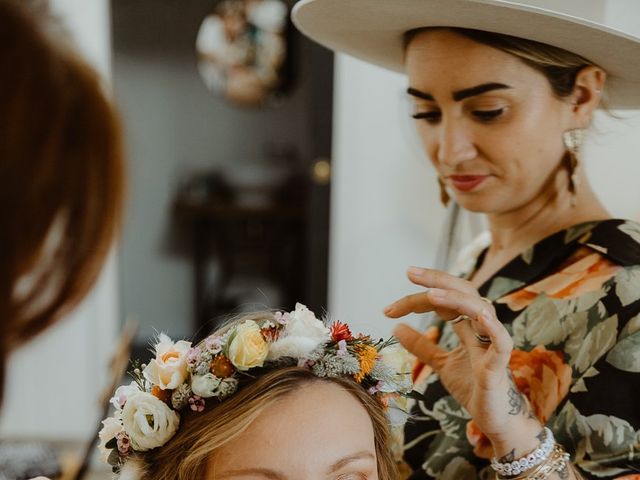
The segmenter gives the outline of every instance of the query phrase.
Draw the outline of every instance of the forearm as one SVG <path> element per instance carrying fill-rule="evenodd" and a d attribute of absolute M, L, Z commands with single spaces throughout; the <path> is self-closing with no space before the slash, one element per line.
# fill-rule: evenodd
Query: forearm
<path fill-rule="evenodd" d="M 562 447 L 556 443 L 552 433 L 543 427 L 533 413 L 527 400 L 513 387 L 509 394 L 511 411 L 510 409 L 509 414 L 514 416 L 512 429 L 509 435 L 502 438 L 493 438 L 492 443 L 495 457 L 500 464 L 507 464 L 522 459 L 531 459 L 536 455 L 540 455 L 541 460 L 534 460 L 532 466 L 512 475 L 506 474 L 498 475 L 499 479 L 572 480 L 578 480 L 583 478 L 576 467 L 568 460 L 568 456 Z"/>

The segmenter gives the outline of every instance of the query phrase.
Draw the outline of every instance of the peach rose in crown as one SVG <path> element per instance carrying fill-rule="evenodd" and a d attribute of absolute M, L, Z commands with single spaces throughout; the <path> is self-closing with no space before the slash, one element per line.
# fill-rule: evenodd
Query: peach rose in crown
<path fill-rule="evenodd" d="M 236 368 L 241 371 L 245 371 L 251 368 L 264 366 L 263 365 L 269 351 L 269 347 L 262 334 L 260 326 L 254 321 L 248 320 L 237 326 L 228 348 L 227 357 Z"/>
<path fill-rule="evenodd" d="M 511 355 L 510 368 L 518 390 L 525 395 L 535 415 L 544 424 L 567 394 L 571 385 L 572 373 L 570 366 L 565 363 L 562 352 L 558 351 L 548 350 L 540 344 L 530 351 L 514 350 Z M 492 454 L 492 448 L 489 441 L 472 419 L 467 425 L 466 432 L 467 438 L 474 449 L 474 453 L 481 458 L 490 458 Z"/>
<path fill-rule="evenodd" d="M 184 382 L 188 374 L 186 359 L 186 354 L 191 346 L 191 342 L 181 340 L 175 343 L 166 335 L 162 333 L 159 337 L 159 341 L 155 348 L 156 358 L 152 360 L 143 371 L 144 377 L 152 383 L 159 386 L 163 390 L 170 389 L 174 389 Z"/>

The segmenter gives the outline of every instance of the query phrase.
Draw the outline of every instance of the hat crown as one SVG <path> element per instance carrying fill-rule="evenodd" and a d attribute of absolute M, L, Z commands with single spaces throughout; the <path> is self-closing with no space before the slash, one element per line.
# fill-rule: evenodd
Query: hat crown
<path fill-rule="evenodd" d="M 614 109 L 640 108 L 640 63 L 635 60 L 640 57 L 640 34 L 632 22 L 626 21 L 624 30 L 613 28 L 608 20 L 612 6 L 604 0 L 530 0 L 508 1 L 504 0 L 299 0 L 293 8 L 293 21 L 304 34 L 330 49 L 348 54 L 387 69 L 404 72 L 404 35 L 408 31 L 424 27 L 451 27 L 483 30 L 540 42 L 572 52 L 603 68 L 608 74 L 606 93 L 607 107 Z"/>

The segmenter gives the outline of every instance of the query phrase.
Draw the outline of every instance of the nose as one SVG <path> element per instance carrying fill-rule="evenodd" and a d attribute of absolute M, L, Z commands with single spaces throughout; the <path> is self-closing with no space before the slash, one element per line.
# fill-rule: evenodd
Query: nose
<path fill-rule="evenodd" d="M 477 151 L 471 134 L 461 120 L 455 119 L 446 119 L 441 123 L 437 143 L 436 156 L 438 163 L 452 168 L 465 161 L 470 160 L 476 157 Z"/>

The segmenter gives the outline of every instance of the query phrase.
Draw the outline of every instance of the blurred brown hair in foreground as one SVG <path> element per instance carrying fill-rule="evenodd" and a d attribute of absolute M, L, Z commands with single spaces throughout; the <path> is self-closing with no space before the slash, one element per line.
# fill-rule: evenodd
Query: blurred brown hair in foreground
<path fill-rule="evenodd" d="M 2 398 L 7 356 L 10 351 L 33 337 L 65 315 L 86 295 L 97 278 L 119 226 L 121 214 L 124 170 L 119 120 L 96 73 L 72 49 L 62 27 L 34 2 L 15 0 L 0 0 L 0 403 Z"/>

